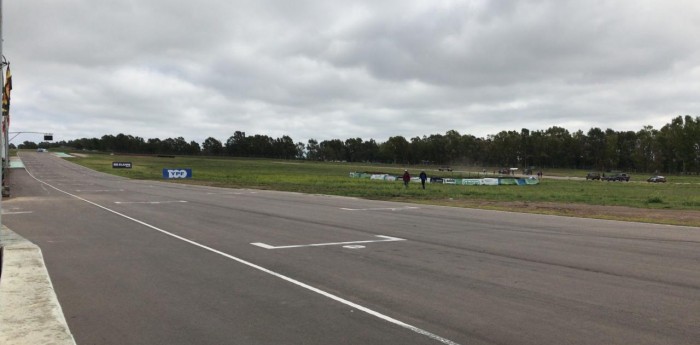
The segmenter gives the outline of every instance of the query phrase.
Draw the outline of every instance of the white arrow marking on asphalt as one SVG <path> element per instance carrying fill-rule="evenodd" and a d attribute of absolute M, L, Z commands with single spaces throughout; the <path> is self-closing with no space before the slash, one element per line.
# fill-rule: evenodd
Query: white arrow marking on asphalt
<path fill-rule="evenodd" d="M 366 246 L 360 245 L 345 245 L 347 246 L 343 246 L 343 248 L 352 249 L 361 249 L 366 248 Z"/>
<path fill-rule="evenodd" d="M 394 237 L 380 235 L 376 235 L 376 237 L 384 238 L 380 240 L 352 241 L 350 242 L 319 243 L 315 244 L 298 245 L 278 246 L 273 246 L 263 243 L 258 242 L 250 244 L 257 246 L 267 249 L 283 249 L 292 248 L 311 247 L 322 246 L 345 245 L 350 245 L 362 243 L 390 242 L 395 241 L 405 241 L 405 239 L 398 238 Z"/>

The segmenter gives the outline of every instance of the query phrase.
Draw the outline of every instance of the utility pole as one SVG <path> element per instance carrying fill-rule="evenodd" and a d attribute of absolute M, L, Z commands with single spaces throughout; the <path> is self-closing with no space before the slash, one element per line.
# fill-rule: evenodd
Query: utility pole
<path fill-rule="evenodd" d="M 4 171 L 5 167 L 9 165 L 9 151 L 3 150 L 5 151 L 3 156 L 2 165 L 0 168 L 0 184 L 2 184 Z M 2 9 L 2 0 L 0 0 L 0 58 L 4 56 L 2 48 L 3 41 L 2 28 L 3 24 Z M 7 147 L 5 143 L 7 139 L 7 133 L 9 130 L 9 128 L 4 128 L 0 132 L 0 142 L 3 146 L 3 148 Z M 2 226 L 2 197 L 0 194 L 0 226 Z M 0 89 L 5 90 L 4 85 L 4 76 L 0 76 Z M 0 188 L 1 189 L 5 187 L 3 184 Z M 0 72 L 2 69 L 0 65 Z M 5 119 L 0 119 L 3 121 Z"/>

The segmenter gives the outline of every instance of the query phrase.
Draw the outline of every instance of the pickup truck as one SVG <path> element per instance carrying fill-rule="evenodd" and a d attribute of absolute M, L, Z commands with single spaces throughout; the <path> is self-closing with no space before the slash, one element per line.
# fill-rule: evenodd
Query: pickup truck
<path fill-rule="evenodd" d="M 600 173 L 596 172 L 588 172 L 586 176 L 586 180 L 600 180 L 601 178 L 601 177 Z"/>
<path fill-rule="evenodd" d="M 619 174 L 615 174 L 601 177 L 601 180 L 606 181 L 623 181 L 627 182 L 630 180 L 630 176 L 628 174 L 624 173 L 617 173 Z"/>

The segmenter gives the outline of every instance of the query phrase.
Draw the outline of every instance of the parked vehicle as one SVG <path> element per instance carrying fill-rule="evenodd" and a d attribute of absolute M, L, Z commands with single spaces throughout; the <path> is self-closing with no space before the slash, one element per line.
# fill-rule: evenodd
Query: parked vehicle
<path fill-rule="evenodd" d="M 451 167 L 447 166 L 443 166 L 438 168 L 439 171 L 448 171 L 450 172 L 454 170 Z"/>
<path fill-rule="evenodd" d="M 630 180 L 630 176 L 628 174 L 624 173 L 618 173 L 613 175 L 603 176 L 602 175 L 601 180 L 606 181 L 623 181 L 627 182 Z"/>
<path fill-rule="evenodd" d="M 654 176 L 647 179 L 647 182 L 656 183 L 666 183 L 667 181 L 665 177 L 663 176 Z"/>
<path fill-rule="evenodd" d="M 600 180 L 601 178 L 601 174 L 597 172 L 588 172 L 586 176 L 586 180 Z"/>

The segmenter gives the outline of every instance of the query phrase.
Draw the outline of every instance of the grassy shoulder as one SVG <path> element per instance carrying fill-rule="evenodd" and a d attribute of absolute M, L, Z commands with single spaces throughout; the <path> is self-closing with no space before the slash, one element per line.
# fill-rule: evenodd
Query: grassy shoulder
<path fill-rule="evenodd" d="M 590 181 L 580 179 L 556 178 L 567 176 L 585 177 L 585 171 L 545 171 L 545 177 L 538 186 L 464 186 L 429 184 L 425 190 L 420 189 L 420 184 L 411 184 L 407 190 L 402 183 L 350 178 L 349 173 L 353 171 L 381 172 L 399 174 L 403 172 L 404 166 L 345 163 L 335 163 L 257 159 L 194 157 L 163 157 L 90 154 L 82 157 L 70 158 L 73 162 L 95 170 L 135 179 L 162 180 L 162 168 L 193 168 L 194 179 L 170 181 L 175 182 L 234 188 L 250 188 L 357 197 L 368 199 L 402 201 L 462 207 L 470 207 L 597 218 L 627 220 L 684 225 L 700 226 L 700 177 L 668 177 L 670 182 L 655 184 L 645 182 L 647 175 L 633 176 L 632 182 L 612 182 Z M 428 175 L 454 178 L 483 176 L 483 173 L 468 171 L 481 169 L 454 167 L 454 172 L 439 172 L 436 167 L 407 167 L 416 177 L 423 168 Z M 129 161 L 133 163 L 133 169 L 113 169 L 111 163 L 115 161 Z M 678 215 L 694 215 L 686 219 Z M 661 215 L 650 218 L 651 213 Z"/>

